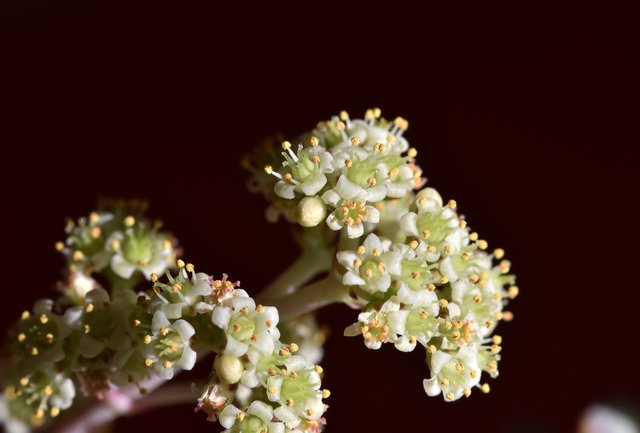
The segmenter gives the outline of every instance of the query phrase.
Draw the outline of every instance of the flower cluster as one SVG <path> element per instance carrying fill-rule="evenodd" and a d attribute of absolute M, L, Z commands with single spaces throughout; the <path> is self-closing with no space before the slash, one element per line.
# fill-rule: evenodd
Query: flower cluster
<path fill-rule="evenodd" d="M 177 252 L 175 239 L 168 233 L 161 230 L 161 223 L 149 221 L 135 206 L 126 207 L 121 205 L 107 211 L 96 211 L 75 221 L 68 220 L 65 230 L 67 234 L 67 240 L 56 242 L 56 249 L 65 255 L 68 265 L 66 281 L 59 285 L 61 289 L 73 303 L 81 304 L 86 293 L 100 286 L 91 275 L 99 273 L 110 279 L 113 286 L 132 287 L 142 275 L 148 280 L 153 273 L 161 274 L 175 264 Z"/>
<path fill-rule="evenodd" d="M 229 432 L 286 432 L 321 428 L 326 407 L 322 399 L 328 397 L 328 391 L 321 389 L 320 368 L 299 355 L 299 346 L 291 340 L 289 344 L 281 343 L 278 327 L 279 315 L 275 307 L 259 305 L 235 282 L 195 271 L 194 265 L 179 259 L 172 263 L 166 262 L 168 250 L 175 251 L 172 245 L 165 247 L 164 242 L 172 237 L 149 228 L 146 221 L 127 216 L 121 221 L 112 214 L 93 213 L 87 220 L 83 219 L 69 228 L 69 237 L 60 249 L 70 258 L 72 270 L 93 282 L 84 291 L 68 292 L 57 302 L 47 299 L 38 301 L 32 311 L 25 311 L 10 333 L 9 356 L 1 378 L 4 394 L 0 402 L 2 424 L 11 431 L 28 431 L 29 426 L 38 427 L 72 405 L 75 398 L 104 397 L 120 389 L 133 389 L 140 395 L 147 393 L 146 384 L 172 379 L 178 371 L 192 369 L 200 354 L 216 353 L 211 376 L 198 402 L 198 408 L 206 412 L 211 420 L 218 419 Z M 145 290 L 136 292 L 137 275 L 150 279 Z M 291 328 L 288 333 L 292 339 L 305 332 Z M 99 228 L 100 236 L 90 235 L 94 228 Z M 150 257 L 144 264 L 139 261 L 141 256 Z M 178 270 L 172 274 L 167 268 L 175 266 Z M 97 280 L 106 281 L 105 287 L 98 285 Z"/>
<path fill-rule="evenodd" d="M 366 224 L 374 224 L 380 222 L 380 211 L 374 206 L 386 199 L 402 198 L 424 183 L 421 171 L 414 161 L 417 153 L 402 136 L 409 123 L 401 117 L 390 123 L 380 116 L 380 110 L 369 110 L 364 120 L 357 119 L 351 120 L 345 112 L 318 126 L 306 140 L 307 146 L 300 144 L 295 148 L 288 140 L 282 143 L 284 161 L 279 169 L 270 164 L 265 166 L 265 171 L 277 179 L 274 190 L 278 197 L 292 201 L 288 208 L 296 207 L 295 218 L 302 227 L 313 227 L 324 221 L 333 230 L 345 230 L 349 238 L 358 238 L 364 233 Z"/>
<path fill-rule="evenodd" d="M 307 430 L 314 425 L 317 429 L 324 421 L 322 416 L 326 409 L 323 399 L 329 396 L 328 391 L 321 389 L 320 367 L 309 363 L 304 357 L 296 354 L 300 349 L 296 343 L 284 344 L 280 341 L 280 332 L 277 327 L 279 319 L 277 308 L 259 305 L 243 290 L 235 288 L 228 280 L 213 281 L 213 287 L 224 292 L 216 301 L 199 310 L 210 314 L 212 323 L 223 336 L 212 348 L 217 354 L 210 380 L 199 399 L 198 408 L 207 413 L 210 420 L 218 418 L 228 432 L 245 432 L 249 433 L 294 431 L 298 429 Z"/>
<path fill-rule="evenodd" d="M 362 335 L 366 347 L 377 349 L 384 343 L 393 343 L 398 350 L 410 352 L 419 344 L 425 348 L 430 375 L 424 382 L 424 389 L 430 397 L 441 393 L 448 402 L 469 395 L 475 386 L 488 393 L 488 383 L 480 384 L 482 372 L 496 378 L 502 337 L 492 334 L 500 320 L 511 320 L 512 313 L 503 309 L 519 292 L 502 248 L 488 253 L 488 243 L 468 228 L 466 220 L 457 214 L 457 203 L 453 200 L 445 203 L 434 188 L 423 188 L 422 172 L 415 162 L 416 153 L 403 136 L 409 124 L 400 116 L 392 122 L 385 120 L 378 109 L 367 110 L 364 119 L 352 119 L 344 111 L 303 136 L 297 148 L 285 140 L 280 165 L 268 164 L 265 171 L 275 177 L 270 186 L 278 197 L 296 204 L 295 218 L 304 237 L 305 228 L 317 226 L 324 220 L 330 230 L 343 230 L 346 236 L 335 238 L 336 261 L 327 281 L 337 274 L 347 295 L 339 299 L 360 310 L 358 321 L 345 330 L 346 336 Z M 267 181 L 263 178 L 262 186 L 268 187 Z"/>

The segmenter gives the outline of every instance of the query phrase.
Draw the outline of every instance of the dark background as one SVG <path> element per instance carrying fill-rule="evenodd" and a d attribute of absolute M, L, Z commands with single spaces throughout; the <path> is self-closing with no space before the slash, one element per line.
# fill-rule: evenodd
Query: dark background
<path fill-rule="evenodd" d="M 0 72 L 2 233 L 2 296 L 0 321 L 3 329 L 37 298 L 50 294 L 62 263 L 52 245 L 63 236 L 64 218 L 88 214 L 99 196 L 149 199 L 152 214 L 162 218 L 182 243 L 188 259 L 209 273 L 227 272 L 255 294 L 297 255 L 286 224 L 269 225 L 263 217 L 264 202 L 245 191 L 246 174 L 238 165 L 242 155 L 263 138 L 278 131 L 292 137 L 343 109 L 358 117 L 369 107 L 379 106 L 387 117 L 403 116 L 411 122 L 406 138 L 419 150 L 419 161 L 430 181 L 447 198 L 455 198 L 472 226 L 495 246 L 505 247 L 522 292 L 512 307 L 516 320 L 499 328 L 505 340 L 499 380 L 491 382 L 492 394 L 450 404 L 425 396 L 421 382 L 428 372 L 421 353 L 403 354 L 388 346 L 377 352 L 367 350 L 360 340 L 341 337 L 342 329 L 355 320 L 355 313 L 340 305 L 325 309 L 319 317 L 335 330 L 326 344 L 325 383 L 331 390 L 328 431 L 565 432 L 574 431 L 581 410 L 597 400 L 622 398 L 639 405 L 639 370 L 634 353 L 638 348 L 637 163 L 632 152 L 637 145 L 637 50 L 631 11 L 580 7 L 462 7 L 452 11 L 410 8 L 394 2 L 384 5 L 313 4 L 313 12 L 274 2 L 234 7 L 188 3 L 4 1 L 0 10 Z M 118 422 L 118 432 L 150 425 L 211 432 L 217 428 L 184 406 Z"/>

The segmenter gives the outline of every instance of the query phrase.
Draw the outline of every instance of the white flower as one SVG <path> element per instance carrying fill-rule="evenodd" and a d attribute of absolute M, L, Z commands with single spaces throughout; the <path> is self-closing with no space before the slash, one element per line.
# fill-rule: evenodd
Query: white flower
<path fill-rule="evenodd" d="M 432 198 L 427 198 L 423 196 L 416 200 L 418 212 L 409 212 L 401 217 L 401 227 L 405 234 L 419 239 L 421 243 L 427 246 L 427 251 L 432 254 L 427 259 L 433 263 L 442 255 L 451 255 L 460 251 L 462 247 L 468 243 L 468 234 L 460 225 L 457 215 L 451 206 L 455 207 L 453 202 L 445 207 Z"/>
<path fill-rule="evenodd" d="M 278 419 L 282 421 L 290 428 L 295 428 L 303 418 L 314 420 L 322 416 L 326 408 L 322 401 L 323 393 L 320 389 L 321 381 L 320 377 L 314 366 L 308 364 L 302 356 L 294 355 L 284 359 L 284 364 L 286 369 L 284 374 L 269 376 L 266 383 L 267 395 L 269 400 L 281 405 L 275 409 L 274 414 Z"/>
<path fill-rule="evenodd" d="M 275 193 L 279 196 L 286 199 L 291 199 L 295 198 L 295 192 L 301 193 L 307 196 L 312 196 L 316 194 L 324 187 L 327 182 L 326 174 L 333 172 L 333 156 L 323 148 L 319 146 L 314 146 L 305 148 L 300 144 L 296 153 L 291 150 L 291 144 L 288 142 L 283 142 L 283 148 L 287 151 L 282 153 L 285 158 L 283 166 L 289 168 L 289 171 L 283 175 L 277 172 L 273 172 L 269 165 L 266 169 L 267 173 L 273 174 L 280 179 L 275 186 Z"/>
<path fill-rule="evenodd" d="M 162 378 L 167 380 L 172 378 L 176 367 L 184 370 L 188 370 L 192 369 L 195 363 L 197 355 L 195 351 L 190 347 L 190 339 L 195 333 L 193 326 L 183 319 L 179 319 L 172 323 L 167 319 L 165 314 L 161 311 L 155 311 L 152 322 L 152 335 L 149 335 L 148 343 L 145 345 L 146 353 L 145 365 L 149 367 L 153 366 L 155 372 Z"/>
<path fill-rule="evenodd" d="M 4 395 L 0 393 L 0 426 L 2 426 L 7 433 L 29 433 L 31 430 L 28 424 L 27 424 L 20 419 L 15 417 L 11 412 L 10 403 Z"/>
<path fill-rule="evenodd" d="M 280 422 L 273 422 L 273 409 L 266 403 L 259 401 L 253 401 L 250 405 L 246 412 L 244 412 L 233 405 L 226 406 L 219 415 L 220 424 L 227 429 L 224 433 L 285 433 L 285 426 Z"/>
<path fill-rule="evenodd" d="M 40 365 L 44 368 L 64 359 L 65 355 L 64 348 L 65 339 L 72 331 L 64 319 L 53 312 L 54 301 L 47 299 L 41 299 L 34 304 L 33 313 L 25 311 L 17 325 L 17 347 L 23 358 L 36 365 Z"/>
<path fill-rule="evenodd" d="M 135 271 L 139 271 L 149 280 L 152 274 L 163 274 L 174 262 L 176 253 L 171 239 L 168 235 L 149 228 L 146 224 L 134 222 L 130 227 L 125 228 L 124 232 L 118 231 L 112 233 L 107 242 L 108 247 L 114 251 L 110 264 L 114 273 L 125 280 L 131 278 Z"/>
<path fill-rule="evenodd" d="M 365 240 L 363 244 L 355 251 L 342 251 L 337 253 L 337 259 L 347 270 L 342 278 L 343 284 L 349 286 L 358 286 L 362 289 L 372 294 L 378 292 L 384 293 L 390 288 L 392 276 L 396 276 L 401 274 L 401 254 L 396 251 L 388 251 L 378 236 L 372 233 Z"/>
<path fill-rule="evenodd" d="M 473 387 L 477 386 L 480 380 L 480 370 L 477 360 L 477 355 L 473 347 L 461 347 L 457 353 L 448 353 L 441 351 L 437 351 L 431 354 L 430 366 L 432 377 L 423 381 L 425 392 L 430 396 L 435 396 L 442 393 L 445 401 L 453 401 L 458 399 L 464 395 L 469 395 Z"/>
<path fill-rule="evenodd" d="M 383 343 L 390 341 L 395 341 L 395 333 L 391 329 L 389 321 L 390 317 L 401 308 L 396 299 L 392 298 L 384 303 L 379 310 L 371 310 L 362 312 L 358 316 L 358 322 L 351 325 L 344 330 L 344 336 L 350 336 L 363 335 L 365 346 L 371 349 L 376 350 L 380 348 Z"/>
<path fill-rule="evenodd" d="M 277 309 L 270 307 L 256 306 L 255 301 L 242 290 L 236 290 L 233 297 L 223 301 L 222 305 L 214 307 L 211 318 L 213 323 L 224 331 L 227 339 L 224 353 L 231 356 L 239 357 L 247 353 L 250 346 L 265 354 L 270 354 L 274 349 L 274 341 L 280 337 L 276 327 L 279 319 Z"/>

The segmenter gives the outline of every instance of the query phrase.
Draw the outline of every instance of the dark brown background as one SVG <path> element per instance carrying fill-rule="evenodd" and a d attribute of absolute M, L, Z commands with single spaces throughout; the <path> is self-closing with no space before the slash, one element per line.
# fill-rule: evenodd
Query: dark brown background
<path fill-rule="evenodd" d="M 62 263 L 52 246 L 61 237 L 65 217 L 87 214 L 99 195 L 145 198 L 181 241 L 189 259 L 210 273 L 227 272 L 254 293 L 271 280 L 297 253 L 285 225 L 270 226 L 263 218 L 263 202 L 244 190 L 246 175 L 239 167 L 240 156 L 262 138 L 279 130 L 291 137 L 344 108 L 354 115 L 378 105 L 388 117 L 402 115 L 412 123 L 406 137 L 420 150 L 419 160 L 431 184 L 458 201 L 471 224 L 495 246 L 503 246 L 514 263 L 522 295 L 513 306 L 515 321 L 499 330 L 505 337 L 501 377 L 492 383 L 492 394 L 450 404 L 425 396 L 420 382 L 427 372 L 421 353 L 402 354 L 389 347 L 374 353 L 357 340 L 343 338 L 340 331 L 355 319 L 355 313 L 340 305 L 323 310 L 320 317 L 335 330 L 327 343 L 326 384 L 332 391 L 328 431 L 418 431 L 571 432 L 582 410 L 593 401 L 621 397 L 639 405 L 639 369 L 633 352 L 638 349 L 637 176 L 635 149 L 637 57 L 630 10 L 541 7 L 517 9 L 502 6 L 450 11 L 409 9 L 398 4 L 357 6 L 317 4 L 310 13 L 283 4 L 241 5 L 234 10 L 188 3 L 38 2 L 3 2 L 0 36 L 1 104 L 2 283 L 1 324 L 4 328 L 38 297 L 49 293 Z M 119 432 L 147 425 L 205 431 L 216 429 L 186 406 L 119 423 Z"/>

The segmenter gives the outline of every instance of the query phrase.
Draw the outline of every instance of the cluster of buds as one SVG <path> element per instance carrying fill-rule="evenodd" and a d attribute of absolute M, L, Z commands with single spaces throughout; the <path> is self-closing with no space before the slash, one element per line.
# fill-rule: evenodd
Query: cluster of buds
<path fill-rule="evenodd" d="M 434 188 L 423 188 L 425 181 L 415 159 L 417 152 L 403 137 L 409 122 L 399 117 L 390 122 L 381 117 L 379 108 L 366 111 L 364 119 L 351 119 L 344 111 L 302 136 L 297 148 L 285 140 L 280 165 L 267 165 L 264 171 L 274 177 L 271 187 L 279 199 L 271 207 L 282 207 L 282 198 L 291 202 L 285 209 L 296 208 L 295 219 L 304 235 L 306 227 L 314 227 L 324 221 L 330 230 L 343 230 L 344 236 L 333 238 L 337 261 L 329 275 L 339 275 L 346 295 L 343 299 L 351 306 L 361 310 L 358 321 L 345 330 L 346 336 L 362 335 L 367 348 L 378 349 L 384 343 L 393 343 L 398 350 L 410 352 L 419 344 L 425 348 L 430 375 L 424 382 L 424 389 L 430 397 L 441 393 L 448 402 L 470 394 L 474 387 L 488 393 L 489 385 L 481 382 L 482 372 L 496 378 L 502 338 L 492 333 L 500 320 L 510 320 L 513 315 L 503 307 L 519 293 L 502 248 L 488 253 L 488 243 L 468 228 L 466 220 L 457 213 L 457 203 L 453 200 L 445 203 Z M 269 187 L 263 176 L 261 186 Z"/>

